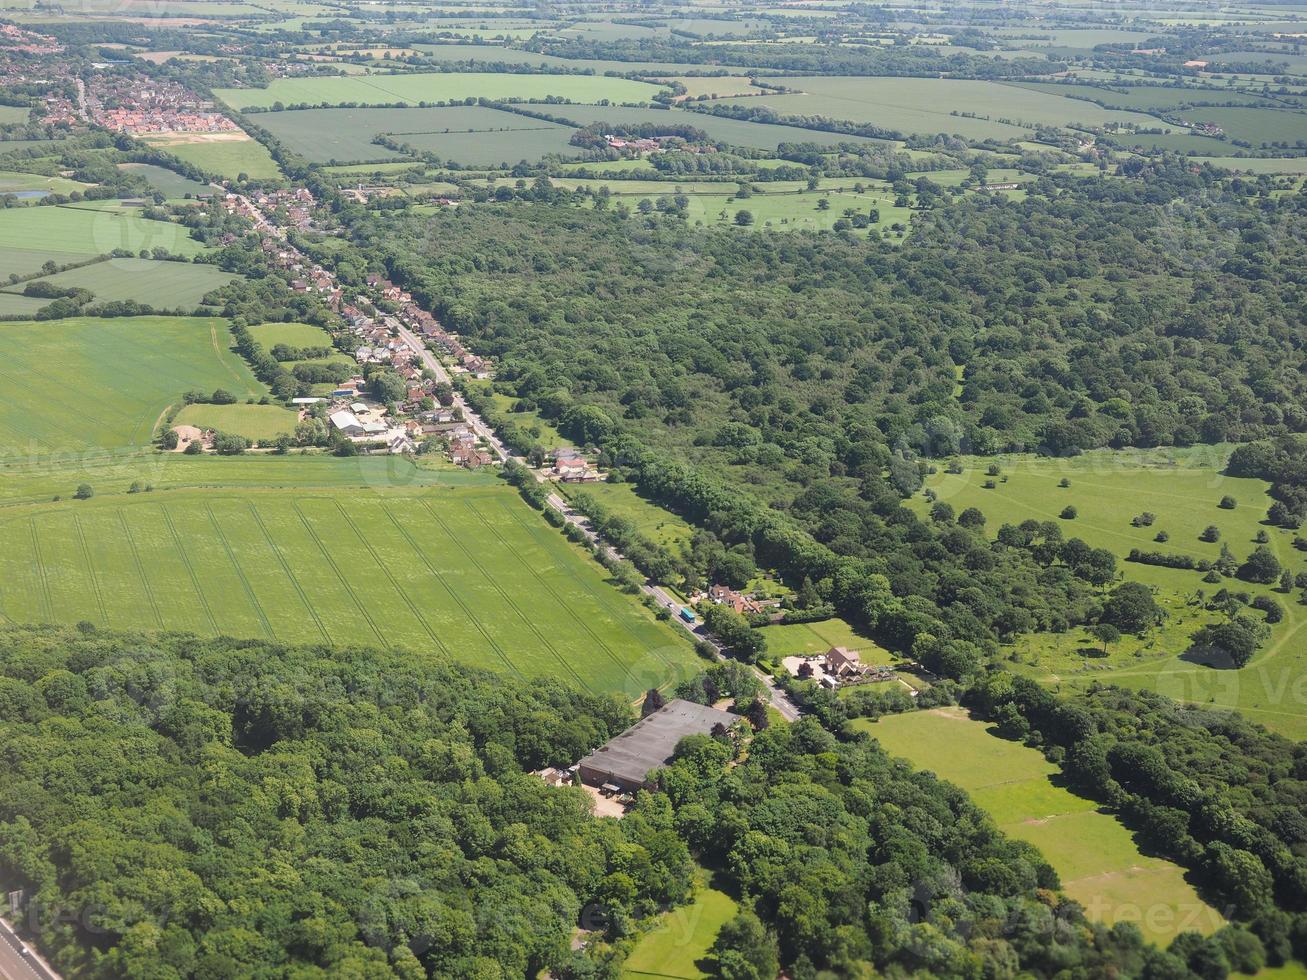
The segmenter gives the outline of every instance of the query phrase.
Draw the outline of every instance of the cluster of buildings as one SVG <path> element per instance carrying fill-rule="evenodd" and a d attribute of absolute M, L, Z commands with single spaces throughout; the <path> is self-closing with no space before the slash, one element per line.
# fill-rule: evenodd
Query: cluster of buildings
<path fill-rule="evenodd" d="M 726 606 L 741 615 L 765 614 L 768 610 L 779 608 L 780 599 L 764 599 L 742 593 L 725 585 L 715 584 L 710 586 L 707 592 L 703 597 L 715 604 Z"/>
<path fill-rule="evenodd" d="M 892 669 L 884 666 L 863 664 L 859 653 L 840 646 L 833 646 L 823 655 L 785 657 L 782 664 L 790 674 L 801 679 L 813 680 L 830 690 L 846 685 L 891 680 L 896 676 Z"/>
<path fill-rule="evenodd" d="M 292 190 L 278 190 L 257 195 L 252 203 L 265 211 L 285 208 L 288 223 L 302 231 L 311 229 L 313 222 L 313 209 L 316 203 L 311 191 L 303 187 Z"/>
<path fill-rule="evenodd" d="M 601 480 L 603 474 L 596 470 L 579 450 L 569 447 L 560 447 L 551 454 L 551 474 L 554 479 L 567 483 L 594 482 Z"/>
<path fill-rule="evenodd" d="M 108 129 L 133 135 L 155 135 L 173 133 L 208 133 L 241 132 L 238 126 L 206 101 L 177 82 L 133 75 L 102 75 L 96 77 L 88 87 L 86 97 L 91 120 Z"/>
<path fill-rule="evenodd" d="M 493 376 L 493 366 L 489 360 L 467 351 L 461 343 L 458 335 L 445 330 L 432 314 L 418 306 L 407 292 L 401 291 L 393 300 L 401 305 L 397 317 L 403 324 L 420 337 L 436 345 L 453 363 L 456 372 L 465 373 L 477 379 L 486 379 Z"/>
<path fill-rule="evenodd" d="M 65 49 L 55 38 L 22 28 L 13 24 L 0 24 L 0 47 L 9 53 L 17 52 L 35 55 L 50 55 L 62 53 Z"/>

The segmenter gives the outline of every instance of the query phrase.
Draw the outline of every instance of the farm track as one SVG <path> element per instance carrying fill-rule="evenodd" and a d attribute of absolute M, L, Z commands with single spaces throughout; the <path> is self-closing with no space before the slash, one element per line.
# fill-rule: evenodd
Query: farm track
<path fill-rule="evenodd" d="M 573 666 L 559 652 L 495 579 L 490 575 L 457 535 L 453 533 L 428 502 L 423 500 L 423 506 L 449 539 L 453 541 L 464 556 L 522 622 L 530 633 L 538 639 L 543 647 L 547 650 L 558 660 L 561 667 L 585 690 L 593 692 L 593 688 L 578 674 Z"/>
<path fill-rule="evenodd" d="M 392 645 L 388 643 L 374 620 L 341 570 L 304 513 L 298 500 L 292 505 L 301 523 L 342 586 L 350 597 L 359 613 L 383 647 L 391 649 Z"/>
<path fill-rule="evenodd" d="M 284 575 L 296 592 L 323 639 L 329 645 L 332 641 L 331 637 L 299 580 L 294 574 L 281 549 L 268 530 L 265 521 L 252 501 L 247 501 L 253 522 L 258 528 L 269 548 L 275 554 Z"/>
<path fill-rule="evenodd" d="M 79 516 L 74 513 L 73 522 L 83 562 L 92 587 L 93 594 L 103 622 L 109 624 L 109 619 L 107 609 L 86 539 L 83 527 Z"/>
<path fill-rule="evenodd" d="M 381 571 L 395 592 L 402 600 L 414 618 L 422 627 L 434 644 L 447 656 L 448 652 L 420 609 L 390 571 L 389 562 L 382 559 L 365 535 L 360 531 L 356 523 L 336 498 L 333 502 L 342 521 L 348 527 L 368 553 Z"/>
<path fill-rule="evenodd" d="M 244 571 L 240 565 L 230 544 L 211 506 L 206 503 L 204 509 L 219 541 L 244 590 L 251 605 L 263 626 L 268 639 L 278 642 L 275 632 Z"/>
<path fill-rule="evenodd" d="M 162 629 L 164 625 L 158 602 L 148 578 L 135 541 L 123 509 L 119 509 L 117 513 L 139 578 L 157 626 Z"/>
<path fill-rule="evenodd" d="M 221 630 L 213 613 L 205 591 L 202 587 L 194 566 L 177 530 L 175 523 L 166 505 L 160 505 L 159 509 L 165 525 L 168 529 L 176 551 L 187 570 L 193 589 L 209 623 L 215 634 L 220 634 Z"/>
<path fill-rule="evenodd" d="M 412 535 L 383 503 L 381 509 L 387 518 L 406 541 L 432 576 L 441 586 L 463 613 L 468 622 L 470 622 L 508 669 L 520 678 L 525 676 L 510 659 L 506 652 L 485 629 L 478 618 L 472 615 L 471 611 L 452 587 L 445 581 L 444 576 L 437 571 Z"/>

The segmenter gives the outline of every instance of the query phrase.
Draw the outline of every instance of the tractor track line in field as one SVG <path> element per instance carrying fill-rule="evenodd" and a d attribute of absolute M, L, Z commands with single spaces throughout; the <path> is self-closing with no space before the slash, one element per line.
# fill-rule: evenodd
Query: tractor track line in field
<path fill-rule="evenodd" d="M 247 501 L 254 524 L 258 527 L 268 545 L 275 555 L 287 579 L 291 583 L 326 643 L 330 646 L 333 641 L 298 579 L 293 573 L 280 548 L 276 543 L 268 530 L 264 521 L 252 501 Z"/>
<path fill-rule="evenodd" d="M 520 678 L 525 679 L 525 675 L 515 665 L 504 650 L 474 615 L 458 594 L 444 579 L 431 563 L 414 538 L 383 502 L 381 508 L 391 522 L 405 539 L 419 559 L 455 603 L 462 611 L 465 617 L 483 637 L 492 649 L 503 661 L 508 670 Z"/>
<path fill-rule="evenodd" d="M 201 586 L 198 575 L 179 535 L 171 514 L 165 505 L 160 505 L 159 509 L 165 525 L 168 529 L 176 550 L 186 568 L 193 588 L 200 604 L 215 634 L 222 633 L 210 606 L 205 592 Z"/>
<path fill-rule="evenodd" d="M 109 620 L 107 610 L 86 539 L 79 515 L 73 514 L 73 521 L 83 559 L 92 588 L 93 593 L 103 622 L 108 626 Z"/>
<path fill-rule="evenodd" d="M 616 667 L 622 676 L 629 680 L 633 680 L 628 667 L 616 654 L 590 627 L 585 621 L 572 610 L 569 603 L 563 601 L 560 597 L 532 565 L 513 549 L 498 531 L 470 501 L 463 505 L 480 522 L 508 553 L 514 554 L 518 561 L 529 573 L 543 591 L 562 609 L 566 610 L 569 617 L 584 630 L 598 647 L 603 650 Z"/>
<path fill-rule="evenodd" d="M 606 611 L 637 645 L 643 645 L 646 641 L 638 636 L 623 614 L 627 611 L 619 607 L 619 600 L 609 592 L 609 588 L 606 583 L 603 589 L 589 593 L 594 595 L 598 605 Z M 513 507 L 501 504 L 503 511 L 539 543 L 542 536 L 548 533 L 548 529 L 537 525 L 535 521 L 529 521 Z M 584 588 L 585 584 L 578 569 L 566 567 L 562 570 L 579 586 Z M 670 662 L 655 649 L 649 651 L 670 670 L 676 670 L 675 665 Z"/>
<path fill-rule="evenodd" d="M 124 509 L 119 508 L 117 512 L 122 528 L 147 600 L 150 605 L 155 621 L 159 628 L 163 629 L 163 622 L 158 603 L 148 579 L 135 541 L 126 518 Z"/>
<path fill-rule="evenodd" d="M 204 508 L 215 531 L 217 537 L 246 593 L 247 597 L 264 627 L 267 637 L 274 642 L 279 642 L 267 616 L 242 568 L 241 568 L 226 536 L 222 530 L 210 504 L 206 503 Z"/>
<path fill-rule="evenodd" d="M 41 552 L 38 532 L 36 526 L 36 518 L 29 518 L 29 528 L 31 537 L 33 553 L 41 586 L 42 598 L 45 609 L 44 619 L 48 622 L 53 621 L 53 607 L 46 568 Z"/>
<path fill-rule="evenodd" d="M 557 659 L 564 670 L 573 677 L 582 688 L 593 693 L 593 689 L 538 629 L 530 618 L 526 616 L 509 595 L 476 559 L 458 536 L 452 533 L 447 525 L 427 502 L 423 500 L 423 506 L 448 537 L 453 541 L 473 567 L 482 575 L 504 602 L 520 618 L 527 628 L 540 642 L 545 650 L 549 651 Z"/>
<path fill-rule="evenodd" d="M 340 583 L 354 603 L 359 613 L 369 626 L 383 647 L 393 649 L 392 645 L 388 643 L 370 614 L 329 552 L 301 509 L 299 502 L 295 501 L 292 505 L 303 526 L 336 576 Z"/>
<path fill-rule="evenodd" d="M 387 563 L 382 560 L 366 537 L 361 533 L 356 524 L 336 498 L 332 500 L 342 519 L 358 539 L 386 578 L 437 647 L 444 655 L 449 656 L 447 650 L 418 607 L 390 571 Z"/>

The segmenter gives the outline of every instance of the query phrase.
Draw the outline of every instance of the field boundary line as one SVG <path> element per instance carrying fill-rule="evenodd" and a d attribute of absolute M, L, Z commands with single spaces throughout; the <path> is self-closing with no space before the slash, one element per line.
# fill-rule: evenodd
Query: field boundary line
<path fill-rule="evenodd" d="M 279 642 L 269 620 L 248 579 L 238 562 L 232 548 L 215 515 L 210 504 L 206 502 L 204 508 L 219 540 L 256 613 L 263 625 L 268 638 L 275 642 Z"/>
<path fill-rule="evenodd" d="M 393 649 L 379 629 L 376 623 L 331 555 L 301 509 L 299 501 L 293 501 L 293 507 L 303 526 L 354 603 L 359 613 L 367 623 L 383 647 Z"/>
<path fill-rule="evenodd" d="M 36 526 L 36 517 L 32 516 L 28 521 L 34 557 L 38 571 L 38 576 L 41 586 L 42 598 L 45 609 L 45 622 L 53 622 L 53 605 L 50 593 L 47 570 L 40 550 L 39 536 Z"/>
<path fill-rule="evenodd" d="M 434 567 L 410 533 L 391 512 L 387 505 L 383 501 L 381 508 L 391 522 L 405 539 L 423 564 L 463 612 L 466 618 L 483 637 L 509 670 L 519 677 L 525 679 L 525 675 L 511 660 L 501 646 L 474 615 L 454 589 L 449 585 Z"/>
<path fill-rule="evenodd" d="M 519 554 L 509 548 L 502 535 L 470 501 L 465 501 L 464 505 L 501 544 L 512 553 L 520 565 L 524 567 L 540 586 L 560 608 L 565 609 L 570 619 L 577 623 L 599 648 L 601 648 L 618 669 L 622 676 L 630 680 L 634 680 L 627 665 L 617 655 L 569 605 L 565 603 L 534 567 Z M 530 528 L 524 527 L 529 537 L 532 537 Z M 596 605 L 604 605 L 596 595 Z M 567 570 L 567 574 L 576 581 L 574 574 Z"/>
<path fill-rule="evenodd" d="M 548 652 L 552 653 L 566 672 L 572 676 L 583 689 L 594 693 L 594 689 L 581 676 L 540 631 L 529 617 L 524 614 L 511 597 L 475 558 L 460 538 L 450 532 L 448 527 L 426 500 L 422 500 L 423 506 L 469 561 L 522 621 Z"/>
<path fill-rule="evenodd" d="M 140 579 L 147 599 L 151 607 L 156 623 L 160 629 L 165 628 L 155 595 L 146 575 L 139 551 L 126 518 L 124 508 L 118 508 L 117 513 Z"/>
<path fill-rule="evenodd" d="M 276 543 L 269 532 L 263 519 L 251 500 L 246 501 L 254 521 L 270 548 L 276 556 L 288 580 L 292 585 L 318 629 L 324 640 L 328 645 L 332 645 L 333 641 L 309 599 L 297 577 L 293 573 L 280 548 Z"/>
<path fill-rule="evenodd" d="M 73 513 L 73 521 L 86 569 L 103 622 L 108 625 L 109 619 L 103 596 L 91 557 L 79 514 Z"/>
<path fill-rule="evenodd" d="M 361 532 L 352 518 L 343 507 L 338 499 L 332 500 L 342 519 L 362 544 L 393 588 L 400 596 L 411 612 L 443 654 L 448 657 L 448 651 L 440 639 L 430 626 L 425 617 L 412 599 L 391 573 L 387 563 L 381 560 L 373 546 Z"/>
<path fill-rule="evenodd" d="M 159 504 L 159 510 L 174 542 L 174 545 L 186 568 L 193 587 L 205 614 L 216 634 L 221 635 L 222 631 L 218 624 L 209 604 L 205 593 L 200 584 L 198 576 L 176 528 L 174 521 L 165 504 Z"/>

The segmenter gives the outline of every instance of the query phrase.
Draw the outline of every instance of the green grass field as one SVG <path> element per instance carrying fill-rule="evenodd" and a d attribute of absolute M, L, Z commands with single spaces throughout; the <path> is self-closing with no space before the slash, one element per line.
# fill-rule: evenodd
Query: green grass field
<path fill-rule="evenodd" d="M 194 256 L 203 250 L 203 245 L 189 237 L 189 230 L 179 224 L 145 219 L 135 212 L 70 206 L 64 207 L 14 208 L 0 211 L 0 278 L 15 273 L 26 275 L 38 272 L 45 261 L 64 264 L 123 248 L 133 250 L 161 247 L 178 254 Z"/>
<path fill-rule="evenodd" d="M 548 676 L 594 691 L 617 691 L 630 697 L 682 675 L 696 659 L 686 642 L 608 584 L 601 569 L 534 514 L 505 486 L 481 488 L 348 490 L 157 490 L 149 494 L 99 493 L 92 499 L 13 506 L 0 511 L 0 613 L 11 622 L 93 622 L 113 628 L 173 629 L 298 642 L 367 644 L 410 649 L 531 677 Z"/>
<path fill-rule="evenodd" d="M 678 980 L 703 980 L 712 975 L 701 968 L 722 926 L 738 912 L 738 903 L 724 892 L 711 887 L 705 880 L 700 880 L 693 902 L 663 914 L 654 928 L 640 938 L 623 965 L 622 980 L 645 980 L 671 978 Z"/>
<path fill-rule="evenodd" d="M 549 153 L 577 155 L 580 149 L 569 144 L 572 128 L 478 105 L 431 108 L 344 108 L 297 110 L 261 114 L 258 121 L 289 148 L 311 162 L 354 161 L 401 159 L 401 154 L 371 142 L 379 133 L 393 134 L 393 138 L 466 165 L 483 165 L 537 158 Z"/>
<path fill-rule="evenodd" d="M 1214 123 L 1222 128 L 1230 138 L 1248 141 L 1255 146 L 1265 146 L 1284 143 L 1291 145 L 1307 140 L 1307 113 L 1282 110 L 1248 107 L 1189 109 L 1186 114 L 1195 121 Z"/>
<path fill-rule="evenodd" d="M 569 499 L 581 493 L 592 497 L 609 511 L 632 522 L 641 535 L 665 547 L 675 549 L 688 545 L 693 533 L 691 526 L 678 516 L 647 500 L 637 494 L 632 484 L 614 484 L 601 482 L 581 485 L 560 483 L 556 485 L 559 493 Z"/>
<path fill-rule="evenodd" d="M 1057 769 L 1036 750 L 991 735 L 987 724 L 970 719 L 962 709 L 950 708 L 888 716 L 874 722 L 859 720 L 853 724 L 876 738 L 887 751 L 962 787 L 1007 835 L 1034 844 L 1059 874 L 1063 891 L 1084 906 L 1090 918 L 1107 923 L 1133 921 L 1148 939 L 1163 945 L 1186 928 L 1211 933 L 1225 923 L 1219 913 L 1200 898 L 1176 864 L 1141 853 L 1128 829 L 1094 802 L 1074 795 L 1056 783 Z"/>
<path fill-rule="evenodd" d="M 106 319 L 79 318 L 37 323 L 15 322 L 0 324 L 0 372 L 10 391 L 0 405 L 0 455 L 8 457 L 41 456 L 53 453 L 97 453 L 147 445 L 161 413 L 188 389 L 226 388 L 241 399 L 266 393 L 240 357 L 229 350 L 230 336 L 225 320 L 212 318 L 138 317 Z"/>
<path fill-rule="evenodd" d="M 215 141 L 211 142 L 185 142 L 171 138 L 147 140 L 152 145 L 211 174 L 226 178 L 236 178 L 242 173 L 253 179 L 275 179 L 281 177 L 281 171 L 266 148 L 260 143 L 252 139 Z"/>
<path fill-rule="evenodd" d="M 210 195 L 215 192 L 211 186 L 182 176 L 174 171 L 167 168 L 145 163 L 121 163 L 117 165 L 119 169 L 142 177 L 148 181 L 152 188 L 172 199 L 183 199 L 189 193 L 192 197 Z"/>
<path fill-rule="evenodd" d="M 286 323 L 272 322 L 250 326 L 251 334 L 264 350 L 271 353 L 272 348 L 279 344 L 300 348 L 315 347 L 327 347 L 333 350 L 332 354 L 325 358 L 306 359 L 283 362 L 289 370 L 299 364 L 327 364 L 332 363 L 355 364 L 354 358 L 334 350 L 331 336 L 325 329 L 306 323 Z"/>
<path fill-rule="evenodd" d="M 194 403 L 183 408 L 174 419 L 174 425 L 191 425 L 202 429 L 211 428 L 221 432 L 239 435 L 252 440 L 270 440 L 283 433 L 292 433 L 298 418 L 297 413 L 278 405 L 247 404 L 241 403 L 225 405 L 202 403 Z"/>
<path fill-rule="evenodd" d="M 1199 559 L 1217 559 L 1222 544 L 1197 540 L 1204 527 L 1213 524 L 1240 561 L 1252 551 L 1258 530 L 1268 531 L 1270 547 L 1285 567 L 1295 572 L 1307 569 L 1307 557 L 1292 548 L 1290 532 L 1261 525 L 1270 502 L 1265 482 L 1222 476 L 1227 450 L 1202 447 L 1170 452 L 1094 452 L 1069 460 L 1010 457 L 1000 460 L 1007 483 L 997 477 L 995 490 L 983 490 L 986 460 L 966 459 L 963 475 L 937 473 L 926 484 L 958 511 L 973 505 L 987 515 L 987 533 L 993 536 L 1001 525 L 1030 519 L 1059 522 L 1066 537 L 1080 537 L 1092 546 L 1110 549 L 1122 560 L 1132 548 L 1187 554 Z M 1083 628 L 1024 637 L 1016 645 L 1014 666 L 1052 683 L 1086 683 L 1093 680 L 1153 689 L 1179 699 L 1240 710 L 1253 719 L 1294 738 L 1307 736 L 1307 646 L 1302 643 L 1307 612 L 1296 600 L 1264 586 L 1231 579 L 1224 583 L 1233 590 L 1272 596 L 1285 610 L 1284 620 L 1274 627 L 1270 641 L 1248 666 L 1238 671 L 1212 669 L 1184 658 L 1191 633 L 1217 616 L 1192 602 L 1199 589 L 1210 595 L 1222 586 L 1201 583 L 1202 573 L 1119 561 L 1118 568 L 1125 578 L 1151 585 L 1168 618 L 1142 638 L 1126 636 L 1105 656 Z M 1152 527 L 1132 527 L 1131 518 L 1146 511 L 1156 515 Z M 1076 520 L 1061 520 L 1058 515 L 1067 504 L 1077 508 Z M 1234 510 L 1222 510 L 1217 503 L 1228 494 L 1239 504 Z M 910 504 L 923 514 L 930 503 L 918 495 Z M 1165 544 L 1153 541 L 1159 530 L 1170 535 Z M 1067 489 L 1057 486 L 1063 476 L 1072 484 Z"/>
<path fill-rule="evenodd" d="M 988 81 L 920 78 L 879 78 L 828 76 L 778 78 L 776 82 L 803 93 L 730 100 L 730 104 L 770 107 L 785 115 L 817 115 L 878 125 L 904 133 L 956 133 L 968 137 L 1025 138 L 1030 131 L 1019 126 L 1035 124 L 1063 126 L 1073 123 L 1133 122 L 1143 126 L 1157 125 L 1157 119 L 1140 113 L 1111 110 L 1084 101 Z M 951 113 L 972 113 L 985 118 L 971 118 Z"/>
<path fill-rule="evenodd" d="M 2 170 L 0 174 L 0 195 L 29 193 L 37 191 L 64 194 L 85 190 L 89 184 L 57 176 L 47 176 L 19 171 Z"/>
<path fill-rule="evenodd" d="M 65 288 L 85 288 L 93 292 L 95 302 L 134 300 L 158 309 L 193 311 L 207 293 L 236 279 L 237 275 L 223 271 L 214 265 L 150 260 L 135 258 L 117 258 L 66 271 L 38 280 Z M 10 287 L 12 291 L 22 292 L 21 286 Z"/>
<path fill-rule="evenodd" d="M 766 655 L 770 660 L 779 661 L 782 657 L 823 654 L 833 647 L 840 646 L 859 653 L 864 663 L 889 665 L 894 662 L 893 656 L 874 641 L 856 633 L 848 623 L 838 617 L 827 620 L 809 623 L 785 624 L 766 626 L 762 631 L 767 643 Z"/>
<path fill-rule="evenodd" d="M 361 76 L 276 79 L 265 89 L 214 88 L 214 96 L 234 107 L 270 107 L 279 102 L 287 105 L 300 103 L 337 105 L 348 102 L 374 105 L 459 100 L 482 97 L 491 99 L 560 97 L 580 102 L 608 99 L 614 102 L 648 102 L 661 88 L 652 84 L 618 78 L 577 75 L 563 75 L 487 73 L 409 73 Z"/>

